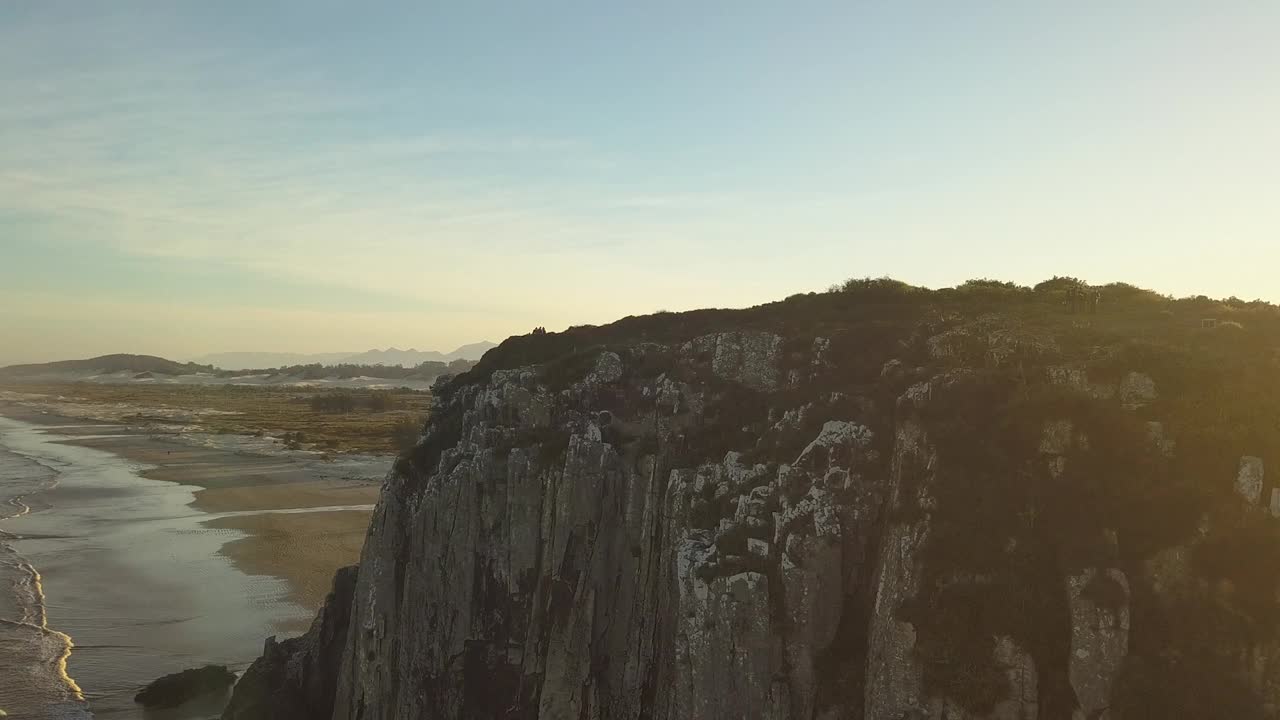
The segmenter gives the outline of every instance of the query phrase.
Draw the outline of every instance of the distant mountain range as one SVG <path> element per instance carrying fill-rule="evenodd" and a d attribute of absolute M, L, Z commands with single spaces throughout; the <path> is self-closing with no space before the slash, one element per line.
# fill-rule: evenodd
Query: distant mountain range
<path fill-rule="evenodd" d="M 496 343 L 483 341 L 462 346 L 449 353 L 413 349 L 403 350 L 394 347 L 383 350 L 374 349 L 360 353 L 345 352 L 339 353 L 319 353 L 313 354 L 258 352 L 227 352 L 204 355 L 193 359 L 194 363 L 209 365 L 226 370 L 238 370 L 283 367 L 318 363 L 324 365 L 346 364 L 414 367 L 426 361 L 448 362 L 459 359 L 476 361 L 489 349 L 495 347 Z"/>

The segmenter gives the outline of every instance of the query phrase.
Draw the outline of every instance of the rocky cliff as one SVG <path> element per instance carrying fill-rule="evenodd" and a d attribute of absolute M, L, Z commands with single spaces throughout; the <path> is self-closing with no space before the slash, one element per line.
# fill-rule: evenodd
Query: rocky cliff
<path fill-rule="evenodd" d="M 355 580 L 343 583 L 300 648 L 271 648 L 254 672 L 308 691 L 276 693 L 273 717 L 394 718 L 802 718 L 933 719 L 1274 718 L 1279 695 L 1280 490 L 1267 470 L 1280 464 L 1280 317 L 1270 305 L 1164 299 L 1123 285 L 1104 288 L 1096 314 L 1074 314 L 1061 283 L 1029 289 L 984 282 L 939 292 L 868 281 L 748 310 L 665 314 L 508 339 L 471 371 L 442 384 L 422 441 L 388 475 Z M 242 708 L 271 690 L 242 683 L 236 694 Z"/>

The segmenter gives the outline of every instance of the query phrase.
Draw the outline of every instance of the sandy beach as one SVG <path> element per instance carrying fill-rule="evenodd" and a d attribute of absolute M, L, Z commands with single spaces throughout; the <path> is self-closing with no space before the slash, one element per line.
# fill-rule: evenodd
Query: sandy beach
<path fill-rule="evenodd" d="M 28 498 L 40 511 L 6 521 L 6 528 L 31 538 L 15 544 L 43 572 L 51 625 L 67 632 L 78 648 L 69 657 L 68 670 L 83 687 L 91 708 L 98 717 L 132 717 L 130 687 L 183 665 L 215 660 L 241 670 L 257 654 L 266 635 L 302 632 L 327 593 L 334 570 L 357 562 L 386 463 L 365 463 L 370 467 L 328 462 L 314 453 L 282 451 L 264 453 L 194 445 L 189 440 L 143 429 L 0 404 L 0 416 L 26 423 L 27 431 L 10 425 L 10 441 L 19 452 L 42 451 L 63 476 L 56 487 Z M 120 597 L 109 606 L 129 615 L 129 623 L 182 623 L 186 629 L 180 647 L 158 648 L 172 642 L 166 630 L 147 636 L 89 619 L 104 594 L 95 588 L 111 587 Z M 117 657 L 118 634 L 135 635 L 156 665 L 118 674 L 114 667 L 143 656 Z M 213 580 L 227 572 L 239 574 L 243 581 Z M 134 584 L 123 588 L 106 584 L 114 577 Z M 199 567 L 186 582 L 177 577 L 189 567 Z M 89 527 L 104 523 L 102 535 Z M 212 636 L 220 628 L 228 637 Z"/>
<path fill-rule="evenodd" d="M 287 459 L 235 454 L 220 450 L 186 447 L 179 441 L 126 433 L 117 435 L 65 441 L 71 444 L 103 450 L 133 461 L 156 466 L 141 473 L 143 477 L 198 486 L 191 507 L 213 515 L 256 511 L 260 514 L 217 517 L 203 523 L 210 528 L 244 532 L 249 536 L 228 541 L 221 551 L 247 574 L 275 576 L 289 583 L 294 601 L 311 610 L 318 609 L 328 591 L 333 572 L 341 566 L 357 563 L 372 509 L 301 512 L 297 510 L 374 505 L 380 488 L 374 483 L 331 479 L 314 479 L 315 473 L 299 462 Z M 298 629 L 292 622 L 285 630 Z M 275 510 L 291 510 L 287 513 L 267 512 Z"/>
<path fill-rule="evenodd" d="M 207 527 L 236 530 L 248 533 L 248 537 L 225 544 L 222 550 L 242 572 L 254 575 L 272 575 L 283 578 L 289 583 L 292 599 L 306 608 L 318 608 L 328 591 L 335 568 L 358 561 L 370 518 L 370 511 L 341 510 L 337 511 L 300 513 L 271 513 L 219 518 L 204 523 Z"/>
<path fill-rule="evenodd" d="M 297 510 L 374 505 L 380 488 L 377 482 L 317 477 L 316 467 L 286 456 L 267 457 L 187 445 L 177 438 L 159 437 L 114 425 L 0 405 L 0 415 L 55 428 L 54 431 L 88 435 L 64 443 L 98 449 L 151 467 L 140 474 L 147 478 L 197 486 L 191 506 L 212 515 L 258 511 L 289 510 L 294 512 L 217 517 L 204 523 L 210 528 L 242 531 L 249 536 L 228 541 L 222 550 L 240 569 L 250 574 L 275 576 L 289 582 L 297 602 L 310 610 L 317 609 L 326 595 L 333 572 L 339 567 L 357 562 L 372 510 L 331 510 L 309 513 Z"/>
<path fill-rule="evenodd" d="M 374 505 L 380 488 L 375 483 L 333 479 L 315 479 L 315 471 L 293 460 L 228 453 L 224 451 L 183 446 L 180 441 L 127 434 L 118 436 L 66 441 L 71 444 L 100 449 L 154 467 L 141 473 L 144 477 L 199 486 L 191 506 L 216 517 L 203 523 L 213 529 L 241 531 L 249 536 L 228 541 L 221 551 L 247 574 L 275 576 L 289 583 L 294 601 L 313 611 L 323 602 L 336 568 L 357 563 L 372 510 L 328 509 Z M 297 512 L 311 508 L 327 508 L 317 512 Z M 254 511 L 251 515 L 216 516 Z"/>

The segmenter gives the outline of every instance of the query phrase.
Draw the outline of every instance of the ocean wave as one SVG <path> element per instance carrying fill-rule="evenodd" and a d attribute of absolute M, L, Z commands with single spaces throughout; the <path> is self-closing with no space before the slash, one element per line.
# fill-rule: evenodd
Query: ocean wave
<path fill-rule="evenodd" d="M 11 717 L 92 718 L 86 707 L 84 693 L 67 671 L 67 662 L 75 646 L 71 637 L 49 626 L 46 602 L 40 572 L 16 551 L 11 543 L 19 537 L 0 528 L 0 583 L 10 588 L 9 595 L 0 599 L 0 645 L 7 650 L 0 659 L 0 677 L 20 679 L 20 682 L 0 684 L 0 708 Z M 25 499 L 57 485 L 58 471 L 48 464 L 0 448 L 0 522 L 29 514 L 33 508 Z"/>

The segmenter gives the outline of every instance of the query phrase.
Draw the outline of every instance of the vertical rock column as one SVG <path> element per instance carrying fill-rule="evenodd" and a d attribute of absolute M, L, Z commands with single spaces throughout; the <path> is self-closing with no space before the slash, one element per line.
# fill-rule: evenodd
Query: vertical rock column
<path fill-rule="evenodd" d="M 1073 720 L 1108 720 L 1113 684 L 1127 656 L 1130 624 L 1129 586 L 1124 573 L 1114 568 L 1103 570 L 1091 568 L 1079 574 L 1068 577 L 1066 581 L 1071 619 L 1071 640 L 1069 678 L 1078 700 L 1078 708 Z"/>

